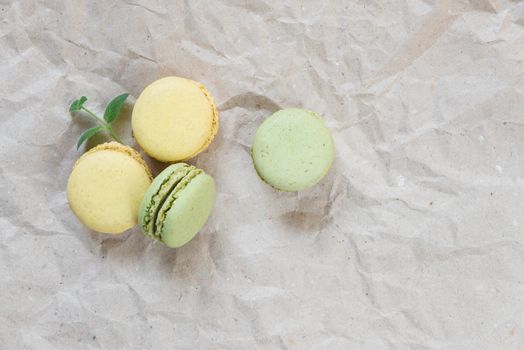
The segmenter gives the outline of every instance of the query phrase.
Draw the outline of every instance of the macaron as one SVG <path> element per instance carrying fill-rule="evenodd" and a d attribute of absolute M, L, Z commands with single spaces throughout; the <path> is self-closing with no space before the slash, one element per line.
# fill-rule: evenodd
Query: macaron
<path fill-rule="evenodd" d="M 315 112 L 297 108 L 289 108 L 278 111 L 263 121 L 255 133 L 252 148 L 252 158 L 257 172 L 264 181 L 278 190 L 287 191 L 298 191 L 311 187 L 320 181 L 328 172 L 332 164 L 334 156 L 334 147 L 331 133 L 319 116 Z"/>
<path fill-rule="evenodd" d="M 110 142 L 96 146 L 81 156 L 74 166 L 68 180 L 67 187 L 67 196 L 69 204 L 73 212 L 84 225 L 91 229 L 99 232 L 115 234 L 120 233 L 136 225 L 138 221 L 137 213 L 140 203 L 152 180 L 152 175 L 147 165 L 138 152 L 132 148 L 115 142 Z"/>
<path fill-rule="evenodd" d="M 202 84 L 195 81 L 178 77 L 171 76 L 157 80 L 145 88 L 136 101 L 132 114 L 132 127 L 134 136 L 137 142 L 148 155 L 161 161 L 168 162 L 175 162 L 192 158 L 207 148 L 218 131 L 218 115 L 215 104 L 211 95 Z"/>
<path fill-rule="evenodd" d="M 143 197 L 138 213 L 140 226 L 145 235 L 162 242 L 171 248 L 179 247 L 190 241 L 206 223 L 214 204 L 216 190 L 214 180 L 202 170 L 184 163 L 170 165 L 155 178 Z"/>

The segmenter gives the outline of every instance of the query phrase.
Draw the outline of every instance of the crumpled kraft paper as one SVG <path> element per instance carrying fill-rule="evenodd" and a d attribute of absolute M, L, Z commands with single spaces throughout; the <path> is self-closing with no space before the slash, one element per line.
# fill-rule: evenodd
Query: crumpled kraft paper
<path fill-rule="evenodd" d="M 524 344 L 524 2 L 499 0 L 295 1 L 167 1 L 157 0 L 67 1 L 0 1 L 0 349 L 521 349 Z M 87 105 L 99 112 L 117 93 L 130 92 L 132 97 L 116 128 L 135 147 L 129 126 L 133 101 L 147 84 L 168 74 L 200 80 L 213 93 L 219 109 L 221 128 L 210 149 L 191 161 L 215 177 L 219 191 L 213 215 L 195 241 L 174 251 L 141 235 L 138 227 L 120 236 L 99 235 L 83 227 L 68 208 L 65 191 L 69 171 L 82 152 L 74 148 L 81 131 L 93 124 L 86 116 L 68 114 L 68 103 L 84 94 L 89 98 Z M 297 193 L 278 193 L 258 179 L 248 154 L 255 129 L 272 112 L 288 106 L 299 106 L 320 112 L 335 135 L 336 159 L 330 174 L 315 188 Z M 156 174 L 166 165 L 149 161 Z"/>

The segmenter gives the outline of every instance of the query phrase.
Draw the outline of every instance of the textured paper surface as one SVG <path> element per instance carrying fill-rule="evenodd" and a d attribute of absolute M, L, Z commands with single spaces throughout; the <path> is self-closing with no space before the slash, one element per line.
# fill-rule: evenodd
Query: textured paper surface
<path fill-rule="evenodd" d="M 2 1 L 0 5 L 0 192 L 0 349 L 524 349 L 524 2 L 495 0 L 303 1 Z M 203 82 L 216 98 L 222 128 L 210 149 L 192 161 L 215 177 L 219 191 L 212 217 L 196 240 L 176 251 L 143 237 L 137 228 L 117 237 L 94 233 L 83 227 L 69 210 L 64 192 L 69 173 L 80 152 L 75 150 L 76 139 L 92 121 L 66 112 L 70 101 L 84 94 L 90 98 L 87 104 L 100 113 L 109 99 L 124 91 L 133 95 L 118 129 L 134 145 L 128 123 L 133 101 L 147 84 L 168 74 L 188 77 Z M 337 155 L 332 171 L 317 187 L 298 193 L 279 193 L 258 180 L 248 153 L 254 130 L 273 110 L 297 105 L 320 112 L 333 132 Z M 165 166 L 152 161 L 156 174 Z"/>

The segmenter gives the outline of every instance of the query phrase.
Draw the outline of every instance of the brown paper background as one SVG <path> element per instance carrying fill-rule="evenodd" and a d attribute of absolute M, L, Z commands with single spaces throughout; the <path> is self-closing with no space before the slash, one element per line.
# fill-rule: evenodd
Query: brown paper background
<path fill-rule="evenodd" d="M 0 1 L 0 349 L 524 349 L 524 2 L 499 0 L 291 1 L 163 1 L 159 0 L 99 1 Z M 209 149 L 192 161 L 215 177 L 219 191 L 213 215 L 197 238 L 181 249 L 171 250 L 142 236 L 137 228 L 117 237 L 90 232 L 79 223 L 68 208 L 64 190 L 69 173 L 80 152 L 75 150 L 76 139 L 92 121 L 66 112 L 70 101 L 84 94 L 90 98 L 87 105 L 100 112 L 110 99 L 125 90 L 133 95 L 120 121 L 119 132 L 134 146 L 128 123 L 133 101 L 147 84 L 169 74 L 202 81 L 215 97 L 220 113 L 221 130 Z M 254 130 L 272 111 L 298 105 L 319 112 L 333 131 L 337 156 L 332 171 L 317 187 L 298 193 L 279 193 L 258 180 L 248 153 Z M 151 162 L 156 174 L 164 165 Z"/>

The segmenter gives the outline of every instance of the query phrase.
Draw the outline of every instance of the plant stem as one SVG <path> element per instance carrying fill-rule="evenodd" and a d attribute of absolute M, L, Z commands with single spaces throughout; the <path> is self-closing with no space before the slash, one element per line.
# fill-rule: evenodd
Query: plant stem
<path fill-rule="evenodd" d="M 90 110 L 83 106 L 81 108 L 86 112 L 93 118 L 103 126 L 106 126 L 106 122 L 101 118 L 93 112 Z"/>
<path fill-rule="evenodd" d="M 112 137 L 119 143 L 124 144 L 123 142 L 118 135 L 117 135 L 109 124 L 107 124 L 107 130 Z"/>
<path fill-rule="evenodd" d="M 86 112 L 86 113 L 97 121 L 97 123 L 101 125 L 110 135 L 113 139 L 119 143 L 124 144 L 120 137 L 116 134 L 111 126 L 111 125 L 94 113 L 94 112 L 83 106 L 80 108 Z"/>

